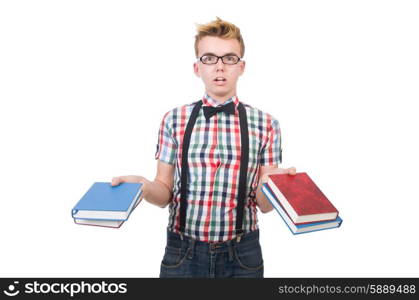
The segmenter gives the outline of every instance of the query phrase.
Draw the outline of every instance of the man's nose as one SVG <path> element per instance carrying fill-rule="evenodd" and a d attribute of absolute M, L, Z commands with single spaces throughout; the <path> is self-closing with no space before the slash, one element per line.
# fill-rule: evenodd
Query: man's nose
<path fill-rule="evenodd" d="M 224 63 L 223 63 L 221 58 L 219 58 L 216 64 L 217 71 L 218 70 L 223 70 L 224 68 Z"/>

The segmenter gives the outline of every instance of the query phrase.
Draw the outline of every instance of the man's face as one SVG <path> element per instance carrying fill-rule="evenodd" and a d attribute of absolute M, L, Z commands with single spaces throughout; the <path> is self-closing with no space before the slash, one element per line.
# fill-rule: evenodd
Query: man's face
<path fill-rule="evenodd" d="M 239 76 L 243 74 L 245 66 L 245 61 L 240 61 L 236 64 L 231 65 L 223 63 L 220 58 L 216 64 L 205 64 L 198 60 L 198 61 L 194 63 L 194 71 L 196 75 L 202 79 L 205 85 L 206 91 L 210 96 L 218 100 L 220 99 L 225 100 L 235 95 L 236 95 L 236 85 Z M 198 46 L 198 57 L 209 54 L 219 56 L 229 55 L 234 54 L 241 58 L 240 51 L 240 44 L 238 40 L 234 39 L 223 39 L 218 37 L 206 36 L 199 41 Z"/>

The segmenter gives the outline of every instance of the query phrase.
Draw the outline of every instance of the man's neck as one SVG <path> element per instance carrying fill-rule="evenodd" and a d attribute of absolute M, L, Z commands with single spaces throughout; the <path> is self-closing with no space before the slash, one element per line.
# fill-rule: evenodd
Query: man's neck
<path fill-rule="evenodd" d="M 221 104 L 224 104 L 226 101 L 236 95 L 234 94 L 236 93 L 232 93 L 227 95 L 220 96 L 212 94 L 213 93 L 206 92 L 211 98 L 215 100 Z"/>

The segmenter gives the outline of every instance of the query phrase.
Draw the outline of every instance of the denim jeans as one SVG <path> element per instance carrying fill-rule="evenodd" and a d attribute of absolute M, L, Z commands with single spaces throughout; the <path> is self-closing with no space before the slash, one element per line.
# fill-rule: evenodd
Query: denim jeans
<path fill-rule="evenodd" d="M 217 243 L 209 243 L 195 240 L 185 236 L 181 239 L 179 234 L 167 230 L 167 243 L 160 270 L 160 278 L 179 278 L 183 277 L 206 278 L 226 278 L 231 277 L 240 278 L 263 278 L 263 272 L 264 268 L 261 247 L 259 241 L 259 230 L 257 230 L 244 234 L 239 242 L 235 239 L 229 241 Z"/>

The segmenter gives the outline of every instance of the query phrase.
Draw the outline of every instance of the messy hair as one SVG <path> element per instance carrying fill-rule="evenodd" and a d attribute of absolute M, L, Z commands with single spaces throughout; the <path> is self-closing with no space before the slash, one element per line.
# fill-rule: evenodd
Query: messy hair
<path fill-rule="evenodd" d="M 197 33 L 195 37 L 195 54 L 198 58 L 198 44 L 201 39 L 206 36 L 212 36 L 221 38 L 226 39 L 237 39 L 240 44 L 240 53 L 241 57 L 244 57 L 245 48 L 243 39 L 239 28 L 233 24 L 223 20 L 217 17 L 217 19 L 208 23 L 204 24 L 197 24 Z"/>

